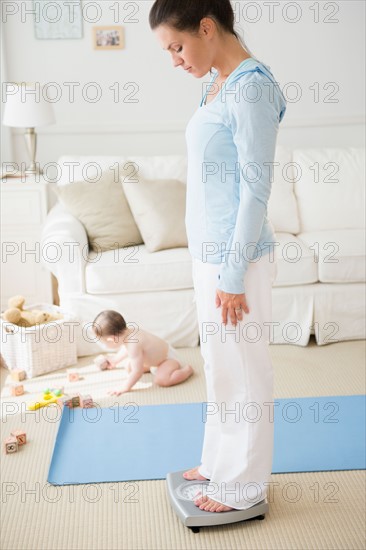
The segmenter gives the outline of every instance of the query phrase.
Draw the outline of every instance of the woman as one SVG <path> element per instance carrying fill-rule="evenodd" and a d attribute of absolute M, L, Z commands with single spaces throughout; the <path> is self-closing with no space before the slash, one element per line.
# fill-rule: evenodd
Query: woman
<path fill-rule="evenodd" d="M 266 215 L 271 188 L 271 164 L 274 160 L 278 128 L 286 109 L 286 102 L 268 66 L 254 58 L 241 43 L 234 29 L 234 13 L 229 0 L 156 0 L 149 15 L 150 25 L 162 47 L 171 53 L 174 67 L 180 67 L 199 79 L 215 68 L 207 91 L 199 107 L 188 124 L 186 134 L 188 158 L 186 223 L 189 249 L 193 260 L 192 270 L 207 391 L 207 410 L 201 465 L 183 474 L 186 479 L 209 479 L 207 494 L 199 496 L 194 503 L 203 510 L 215 512 L 249 508 L 265 498 L 271 473 L 273 449 L 273 372 L 269 351 L 269 325 L 271 321 L 271 287 L 276 274 L 273 231 Z"/>

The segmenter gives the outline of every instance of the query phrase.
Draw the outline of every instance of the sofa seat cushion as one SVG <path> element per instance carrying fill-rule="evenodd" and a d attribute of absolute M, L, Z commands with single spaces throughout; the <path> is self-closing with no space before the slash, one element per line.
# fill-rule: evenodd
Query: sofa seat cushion
<path fill-rule="evenodd" d="M 305 243 L 292 234 L 287 233 L 277 232 L 275 235 L 276 246 L 275 244 L 275 253 L 277 261 L 277 276 L 273 285 L 274 287 L 279 286 L 285 286 L 311 284 L 318 281 L 317 265 L 314 261 L 314 254 Z"/>
<path fill-rule="evenodd" d="M 340 229 L 338 230 L 319 231 L 299 233 L 298 237 L 309 247 L 312 247 L 318 260 L 318 266 L 319 280 L 322 282 L 335 283 L 351 283 L 364 282 L 366 278 L 365 259 L 365 231 L 362 229 Z"/>
<path fill-rule="evenodd" d="M 157 291 L 189 289 L 193 289 L 192 268 L 192 261 L 188 248 L 174 248 L 151 253 L 147 251 L 146 246 L 142 245 L 118 249 L 101 253 L 91 252 L 88 258 L 85 275 L 86 285 L 86 292 L 90 294 L 118 294 L 136 292 L 152 292 Z"/>

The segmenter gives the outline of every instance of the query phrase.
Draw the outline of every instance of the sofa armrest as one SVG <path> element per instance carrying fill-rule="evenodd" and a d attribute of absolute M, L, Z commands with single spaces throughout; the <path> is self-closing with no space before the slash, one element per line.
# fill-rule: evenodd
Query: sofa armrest
<path fill-rule="evenodd" d="M 58 290 L 61 300 L 64 293 L 85 293 L 85 268 L 87 261 L 89 248 L 87 235 L 84 227 L 78 219 L 73 216 L 58 202 L 48 213 L 42 233 L 42 260 L 44 264 L 54 275 L 58 281 Z"/>

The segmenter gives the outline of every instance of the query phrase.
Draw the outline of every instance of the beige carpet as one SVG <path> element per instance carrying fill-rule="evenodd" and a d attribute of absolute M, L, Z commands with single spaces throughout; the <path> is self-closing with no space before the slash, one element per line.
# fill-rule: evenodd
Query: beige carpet
<path fill-rule="evenodd" d="M 44 387 L 60 384 L 70 388 L 63 371 L 26 381 L 27 394 L 18 398 L 9 398 L 8 371 L 1 367 L 2 423 L 1 437 L 2 441 L 13 429 L 24 428 L 30 441 L 14 455 L 1 455 L 2 479 L 1 548 L 7 550 L 124 549 L 129 550 L 200 549 L 365 549 L 365 471 L 340 471 L 272 475 L 273 489 L 269 512 L 264 520 L 203 529 L 197 535 L 184 527 L 170 508 L 164 481 L 156 481 L 56 487 L 49 486 L 46 481 L 58 424 L 56 409 L 42 409 L 38 414 L 25 412 L 25 402 L 34 399 Z M 275 398 L 360 394 L 365 392 L 365 341 L 337 343 L 318 347 L 313 340 L 307 348 L 280 344 L 270 346 L 275 370 Z M 106 390 L 116 385 L 120 372 L 98 372 L 93 369 L 91 358 L 83 358 L 78 362 L 84 377 L 71 388 L 91 393 L 97 403 L 104 407 L 133 401 L 140 405 L 150 404 L 205 401 L 204 377 L 199 349 L 179 349 L 183 361 L 191 363 L 196 373 L 188 382 L 172 388 L 151 387 L 151 374 L 144 375 L 140 388 L 118 398 L 106 396 Z"/>

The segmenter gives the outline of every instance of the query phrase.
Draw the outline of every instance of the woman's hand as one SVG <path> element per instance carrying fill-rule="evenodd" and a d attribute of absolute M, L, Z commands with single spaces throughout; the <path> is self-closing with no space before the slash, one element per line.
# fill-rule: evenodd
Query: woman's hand
<path fill-rule="evenodd" d="M 248 314 L 249 313 L 249 309 L 246 302 L 246 298 L 245 293 L 241 294 L 232 294 L 216 289 L 216 296 L 215 301 L 217 307 L 221 306 L 222 310 L 222 321 L 226 326 L 227 322 L 227 315 L 229 314 L 230 319 L 233 325 L 236 326 L 237 322 L 243 320 L 243 311 Z"/>

